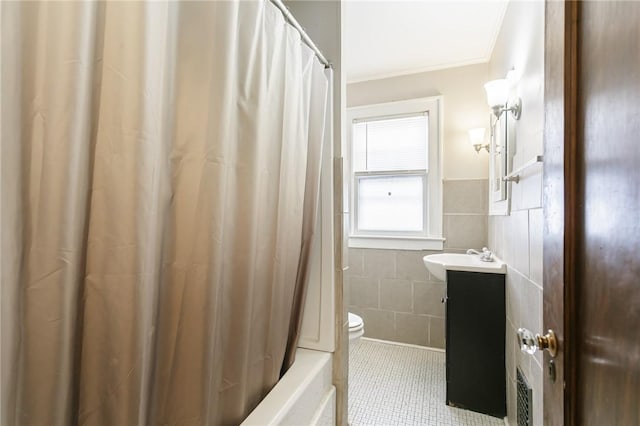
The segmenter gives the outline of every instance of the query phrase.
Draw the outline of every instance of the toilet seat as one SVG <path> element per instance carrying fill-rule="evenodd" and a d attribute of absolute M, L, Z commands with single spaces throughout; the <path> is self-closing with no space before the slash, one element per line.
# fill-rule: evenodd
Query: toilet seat
<path fill-rule="evenodd" d="M 360 339 L 364 334 L 364 323 L 363 319 L 359 316 L 350 312 L 348 313 L 349 331 L 349 346 L 352 347 L 354 343 Z"/>
<path fill-rule="evenodd" d="M 358 339 L 364 334 L 364 322 L 360 316 L 353 314 L 349 311 L 349 340 L 353 340 Z"/>
<path fill-rule="evenodd" d="M 348 313 L 349 329 L 351 330 L 358 329 L 362 327 L 363 325 L 363 321 L 361 317 L 357 315 L 350 312 Z"/>

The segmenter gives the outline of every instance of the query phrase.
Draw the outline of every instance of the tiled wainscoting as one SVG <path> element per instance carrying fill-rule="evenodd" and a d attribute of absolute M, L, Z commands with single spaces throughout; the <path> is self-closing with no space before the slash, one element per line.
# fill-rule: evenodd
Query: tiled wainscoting
<path fill-rule="evenodd" d="M 345 284 L 348 290 L 349 311 L 362 316 L 365 324 L 365 336 L 373 338 L 440 348 L 444 348 L 444 305 L 440 302 L 445 293 L 445 283 L 430 276 L 421 259 L 426 255 L 436 253 L 427 251 L 361 249 L 350 248 L 349 253 L 349 268 L 345 277 Z M 444 180 L 444 221 L 445 251 L 463 251 L 470 247 L 479 248 L 487 244 L 487 180 L 483 179 Z"/>
<path fill-rule="evenodd" d="M 489 245 L 508 265 L 506 284 L 507 323 L 506 328 L 507 406 L 509 424 L 517 425 L 516 368 L 520 368 L 533 391 L 532 425 L 543 426 L 543 379 L 545 371 L 541 352 L 533 356 L 520 351 L 516 337 L 516 330 L 520 327 L 525 327 L 535 333 L 544 332 L 542 320 L 543 280 L 543 236 L 544 230 L 543 199 L 543 176 L 542 163 L 525 169 L 521 174 L 519 183 L 509 184 L 511 193 L 511 211 L 509 216 L 492 216 L 489 221 Z M 512 149 L 514 170 L 521 167 L 533 158 L 544 153 L 543 142 L 544 120 L 544 48 L 545 2 L 509 2 L 501 28 L 489 65 L 490 79 L 500 78 L 515 66 L 520 76 L 516 91 L 527 106 L 514 128 Z"/>
<path fill-rule="evenodd" d="M 444 307 L 441 300 L 445 293 L 445 283 L 431 280 L 421 258 L 431 252 L 390 250 L 350 249 L 349 256 L 349 273 L 348 284 L 350 288 L 349 311 L 362 316 L 365 326 L 365 336 L 380 339 L 440 348 L 444 348 Z"/>
<path fill-rule="evenodd" d="M 452 251 L 463 251 L 469 248 L 481 248 L 487 245 L 488 229 L 487 215 L 488 211 L 488 181 L 484 179 L 457 179 L 457 180 L 443 180 L 443 232 L 445 239 L 445 249 Z"/>
<path fill-rule="evenodd" d="M 527 190 L 527 194 L 523 195 L 522 201 L 515 202 L 510 216 L 496 216 L 490 218 L 490 243 L 497 253 L 508 265 L 506 280 L 506 354 L 508 415 L 510 424 L 516 424 L 516 367 L 520 368 L 533 391 L 533 426 L 543 425 L 543 361 L 542 352 L 537 352 L 534 356 L 521 352 L 516 337 L 516 332 L 519 327 L 525 327 L 535 333 L 543 332 L 542 311 L 543 290 L 542 286 L 543 266 L 542 250 L 543 246 L 543 211 L 540 205 L 542 174 L 538 173 L 527 177 L 525 183 L 537 180 L 536 191 Z"/>

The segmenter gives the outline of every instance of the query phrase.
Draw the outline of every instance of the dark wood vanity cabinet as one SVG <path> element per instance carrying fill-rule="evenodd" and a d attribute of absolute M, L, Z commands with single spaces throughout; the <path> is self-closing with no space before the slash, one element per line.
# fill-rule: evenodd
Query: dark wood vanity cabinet
<path fill-rule="evenodd" d="M 446 320 L 446 403 L 451 406 L 462 408 L 501 418 L 506 417 L 505 322 L 505 275 L 500 274 L 455 271 L 447 270 Z"/>

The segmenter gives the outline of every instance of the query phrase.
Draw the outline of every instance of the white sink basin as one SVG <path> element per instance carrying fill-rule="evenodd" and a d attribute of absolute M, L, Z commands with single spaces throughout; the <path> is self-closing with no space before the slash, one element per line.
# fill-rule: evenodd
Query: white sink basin
<path fill-rule="evenodd" d="M 484 262 L 479 259 L 479 255 L 471 254 L 442 253 L 424 256 L 423 261 L 426 267 L 433 276 L 443 281 L 446 281 L 446 271 L 449 270 L 487 273 L 506 274 L 507 269 L 506 264 L 493 255 L 493 262 Z"/>

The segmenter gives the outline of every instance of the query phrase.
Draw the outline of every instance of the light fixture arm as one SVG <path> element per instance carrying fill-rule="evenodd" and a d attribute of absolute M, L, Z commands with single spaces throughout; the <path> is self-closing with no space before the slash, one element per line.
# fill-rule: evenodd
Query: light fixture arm
<path fill-rule="evenodd" d="M 515 119 L 518 120 L 520 119 L 522 110 L 522 103 L 521 98 L 517 98 L 510 107 L 508 103 L 504 106 L 498 105 L 492 107 L 493 114 L 498 118 L 500 117 L 502 113 L 506 111 L 510 111 Z"/>
<path fill-rule="evenodd" d="M 477 144 L 473 145 L 477 153 L 479 153 L 483 148 L 486 149 L 487 152 L 490 152 L 490 145 L 488 144 L 482 145 L 484 144 Z"/>

